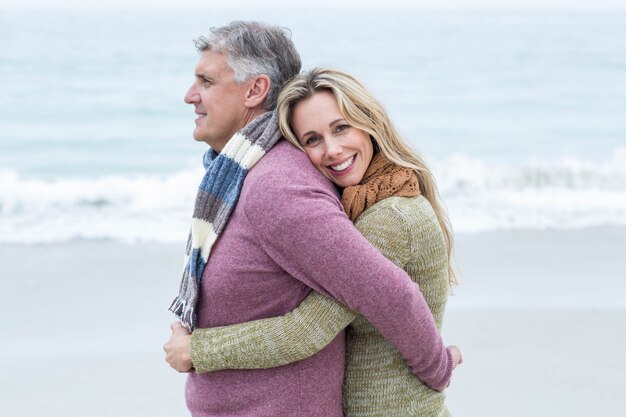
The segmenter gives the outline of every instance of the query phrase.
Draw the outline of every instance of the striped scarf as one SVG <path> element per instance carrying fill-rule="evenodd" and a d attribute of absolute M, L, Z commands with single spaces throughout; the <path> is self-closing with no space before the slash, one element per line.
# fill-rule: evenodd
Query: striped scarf
<path fill-rule="evenodd" d="M 219 154 L 210 149 L 204 154 L 204 165 L 206 170 L 197 194 L 191 229 L 187 244 L 184 271 L 178 295 L 168 309 L 180 318 L 181 322 L 191 331 L 195 329 L 196 313 L 195 309 L 198 299 L 201 279 L 213 245 L 223 231 L 236 204 L 247 173 L 281 137 L 278 127 L 275 112 L 266 112 L 256 118 L 233 136 Z"/>

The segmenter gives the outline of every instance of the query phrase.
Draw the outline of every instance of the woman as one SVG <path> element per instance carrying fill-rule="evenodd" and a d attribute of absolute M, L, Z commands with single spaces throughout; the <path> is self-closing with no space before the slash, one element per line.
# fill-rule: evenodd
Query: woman
<path fill-rule="evenodd" d="M 277 109 L 282 133 L 293 144 L 305 152 L 315 167 L 342 190 L 342 203 L 347 214 L 361 233 L 388 258 L 405 270 L 419 286 L 440 328 L 449 287 L 453 280 L 450 266 L 451 232 L 431 173 L 423 161 L 398 135 L 382 107 L 364 87 L 351 76 L 336 70 L 315 69 L 297 77 L 286 85 L 279 96 Z M 369 322 L 335 301 L 313 292 L 292 312 L 284 316 L 224 327 L 195 330 L 191 339 L 191 357 L 197 373 L 229 368 L 263 368 L 279 366 L 305 358 L 324 348 L 347 325 L 346 358 L 343 404 L 346 416 L 367 415 L 448 416 L 443 393 L 434 391 L 413 376 L 396 349 L 385 340 Z M 460 352 L 453 348 L 453 362 L 460 363 Z"/>

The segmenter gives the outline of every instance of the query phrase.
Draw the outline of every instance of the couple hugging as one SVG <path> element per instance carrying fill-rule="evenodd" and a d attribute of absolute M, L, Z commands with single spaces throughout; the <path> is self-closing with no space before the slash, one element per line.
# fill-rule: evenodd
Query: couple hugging
<path fill-rule="evenodd" d="M 205 174 L 198 189 L 180 291 L 170 308 L 181 320 L 172 325 L 172 336 L 164 346 L 167 361 L 176 371 L 189 372 L 185 390 L 188 408 L 193 416 L 292 416 L 297 417 L 384 416 L 447 416 L 443 391 L 449 384 L 452 371 L 462 360 L 458 348 L 444 345 L 439 332 L 452 277 L 450 266 L 451 231 L 430 170 L 419 155 L 399 136 L 382 106 L 355 78 L 341 71 L 317 68 L 303 74 L 298 53 L 284 29 L 256 22 L 234 22 L 195 40 L 201 55 L 195 69 L 195 79 L 184 99 L 196 109 L 194 138 L 211 146 L 204 156 Z"/>

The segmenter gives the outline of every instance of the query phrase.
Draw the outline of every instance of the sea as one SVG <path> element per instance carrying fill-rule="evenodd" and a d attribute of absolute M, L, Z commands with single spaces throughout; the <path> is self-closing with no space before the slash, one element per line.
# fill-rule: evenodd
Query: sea
<path fill-rule="evenodd" d="M 624 387 L 621 362 L 600 359 L 618 357 L 626 347 L 622 319 L 626 307 L 623 253 L 626 219 L 626 11 L 504 10 L 425 10 L 389 8 L 322 8 L 313 3 L 309 9 L 283 8 L 218 9 L 229 2 L 205 1 L 205 8 L 134 9 L 56 9 L 42 0 L 40 9 L 8 10 L 0 0 L 0 329 L 0 408 L 6 416 L 185 416 L 184 375 L 173 372 L 163 360 L 162 346 L 170 336 L 168 324 L 176 318 L 166 310 L 178 290 L 183 252 L 207 144 L 193 141 L 194 109 L 182 101 L 199 57 L 192 40 L 236 19 L 259 20 L 289 28 L 306 69 L 319 66 L 340 68 L 356 76 L 381 100 L 398 129 L 430 163 L 455 231 L 457 276 L 461 282 L 449 299 L 444 328 L 445 344 L 459 344 L 465 358 L 446 400 L 449 408 L 470 416 L 502 416 L 502 406 L 517 404 L 510 416 L 587 415 L 615 409 Z M 472 389 L 496 381 L 505 386 L 494 403 L 492 390 Z M 533 403 L 525 399 L 531 388 Z"/>
<path fill-rule="evenodd" d="M 306 69 L 318 66 L 339 68 L 353 74 L 372 90 L 384 105 L 399 131 L 430 163 L 457 234 L 519 230 L 563 230 L 626 225 L 626 12 L 523 10 L 458 10 L 278 9 L 216 10 L 209 2 L 205 9 L 0 10 L 0 243 L 42 244 L 88 240 L 179 242 L 186 238 L 206 145 L 193 141 L 194 108 L 182 102 L 198 58 L 193 39 L 233 20 L 259 20 L 289 28 Z"/>

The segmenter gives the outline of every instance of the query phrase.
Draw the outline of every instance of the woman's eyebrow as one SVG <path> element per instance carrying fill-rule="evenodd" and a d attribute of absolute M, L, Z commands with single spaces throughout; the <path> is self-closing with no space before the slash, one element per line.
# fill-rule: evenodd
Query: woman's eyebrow
<path fill-rule="evenodd" d="M 342 122 L 346 120 L 343 118 L 339 118 L 335 120 L 330 123 L 329 122 L 329 127 L 331 127 L 336 124 L 340 122 Z"/>

